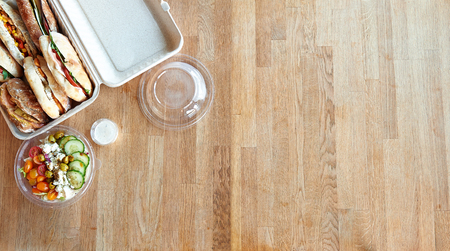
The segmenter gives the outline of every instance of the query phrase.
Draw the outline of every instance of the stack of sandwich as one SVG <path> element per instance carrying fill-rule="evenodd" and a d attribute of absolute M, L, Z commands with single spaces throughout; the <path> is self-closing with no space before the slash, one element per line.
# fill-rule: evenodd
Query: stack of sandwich
<path fill-rule="evenodd" d="M 42 127 L 52 119 L 55 119 L 65 113 L 73 106 L 72 101 L 82 102 L 92 96 L 93 88 L 89 78 L 68 38 L 58 32 L 57 23 L 51 10 L 46 0 L 17 0 L 18 12 L 2 0 L 0 0 L 0 39 L 4 43 L 0 45 L 0 103 L 7 113 L 9 117 L 19 130 L 25 133 L 30 133 L 37 129 Z"/>

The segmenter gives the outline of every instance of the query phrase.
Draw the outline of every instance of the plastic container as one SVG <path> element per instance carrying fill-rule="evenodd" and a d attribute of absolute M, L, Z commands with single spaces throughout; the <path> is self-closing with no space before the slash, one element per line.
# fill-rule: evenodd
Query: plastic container
<path fill-rule="evenodd" d="M 31 202 L 39 206 L 46 208 L 61 208 L 69 206 L 81 199 L 87 192 L 91 185 L 94 179 L 95 173 L 101 166 L 101 161 L 95 158 L 95 154 L 91 145 L 87 138 L 81 133 L 70 127 L 61 125 L 57 125 L 41 134 L 22 143 L 16 155 L 14 167 L 14 174 L 16 182 L 22 194 Z M 53 134 L 58 131 L 64 131 L 66 135 L 74 135 L 83 141 L 85 145 L 85 151 L 89 153 L 90 163 L 86 172 L 85 181 L 83 186 L 75 196 L 70 199 L 63 201 L 58 200 L 50 201 L 44 201 L 32 193 L 32 188 L 28 181 L 19 170 L 25 163 L 24 159 L 28 158 L 28 153 L 31 147 L 41 144 L 40 140 L 44 139 L 47 135 Z"/>
<path fill-rule="evenodd" d="M 214 87 L 213 80 L 207 68 L 200 62 L 196 59 L 187 55 L 179 54 L 172 57 L 148 71 L 141 78 L 138 93 L 139 104 L 142 112 L 153 124 L 163 129 L 175 130 L 184 129 L 192 126 L 202 119 L 210 109 L 214 98 Z"/>
<path fill-rule="evenodd" d="M 28 134 L 20 132 L 17 128 L 9 119 L 4 109 L 0 106 L 0 111 L 12 133 L 17 138 L 23 140 L 29 139 L 53 127 L 82 110 L 93 103 L 99 95 L 100 85 L 104 84 L 110 87 L 118 87 L 154 66 L 175 55 L 181 50 L 183 43 L 183 38 L 169 11 L 169 6 L 166 1 L 150 0 L 98 0 L 94 1 L 88 0 L 48 0 L 58 22 L 61 33 L 68 37 L 75 49 L 92 81 L 94 88 L 92 97 L 82 103 L 75 106 L 65 114 L 52 121 L 40 129 Z"/>
<path fill-rule="evenodd" d="M 92 140 L 97 144 L 100 145 L 107 145 L 113 143 L 117 139 L 118 133 L 118 128 L 117 124 L 110 120 L 105 118 L 97 120 L 92 126 L 90 132 Z"/>

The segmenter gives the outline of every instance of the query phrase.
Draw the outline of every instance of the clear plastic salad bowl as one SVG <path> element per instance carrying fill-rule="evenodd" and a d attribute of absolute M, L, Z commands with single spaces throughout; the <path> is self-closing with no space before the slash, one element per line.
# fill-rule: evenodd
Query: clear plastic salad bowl
<path fill-rule="evenodd" d="M 46 208 L 62 208 L 73 204 L 82 198 L 86 194 L 94 179 L 95 173 L 101 166 L 101 162 L 96 158 L 91 144 L 83 134 L 70 127 L 61 125 L 58 125 L 26 141 L 24 141 L 17 152 L 14 167 L 14 174 L 16 182 L 21 192 L 28 200 L 37 205 Z M 24 176 L 19 170 L 25 164 L 25 160 L 28 156 L 29 150 L 33 147 L 41 144 L 41 140 L 45 139 L 49 135 L 59 131 L 64 131 L 65 135 L 74 135 L 85 144 L 85 151 L 89 154 L 90 162 L 86 175 L 84 184 L 76 195 L 69 199 L 62 201 L 56 199 L 52 201 L 44 201 L 40 199 L 40 197 L 32 193 L 32 187 Z"/>

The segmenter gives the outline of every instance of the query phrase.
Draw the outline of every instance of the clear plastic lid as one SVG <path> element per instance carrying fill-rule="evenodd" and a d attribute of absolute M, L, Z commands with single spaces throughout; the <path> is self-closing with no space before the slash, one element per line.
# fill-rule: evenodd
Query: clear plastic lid
<path fill-rule="evenodd" d="M 195 124 L 204 117 L 209 110 L 212 104 L 214 95 L 214 87 L 212 78 L 206 67 L 196 59 L 187 55 L 179 54 L 156 66 L 147 72 L 141 77 L 140 86 L 138 90 L 139 104 L 142 111 L 147 118 L 154 124 L 160 128 L 174 130 L 187 128 Z"/>

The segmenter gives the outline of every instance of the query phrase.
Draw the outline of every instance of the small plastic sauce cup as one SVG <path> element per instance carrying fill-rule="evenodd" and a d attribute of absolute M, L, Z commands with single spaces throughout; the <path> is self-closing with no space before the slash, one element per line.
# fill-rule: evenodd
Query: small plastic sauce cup
<path fill-rule="evenodd" d="M 90 132 L 92 140 L 97 144 L 100 145 L 107 145 L 113 143 L 117 139 L 118 133 L 118 128 L 117 124 L 110 120 L 105 118 L 97 120 L 92 126 Z"/>

